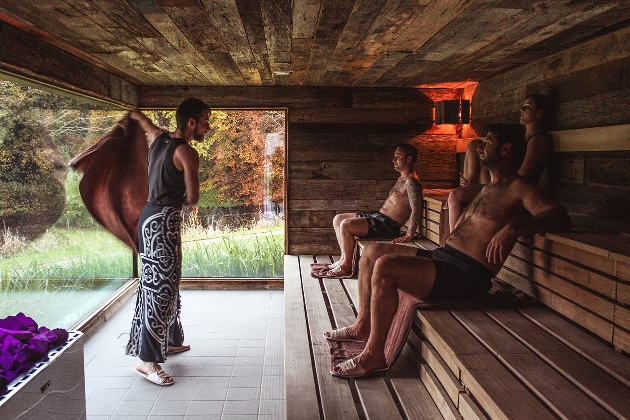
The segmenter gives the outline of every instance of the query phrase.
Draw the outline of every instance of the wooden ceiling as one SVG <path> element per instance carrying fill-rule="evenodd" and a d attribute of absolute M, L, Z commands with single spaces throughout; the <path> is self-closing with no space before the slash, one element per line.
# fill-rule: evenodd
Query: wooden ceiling
<path fill-rule="evenodd" d="M 328 86 L 381 87 L 444 86 L 453 82 L 480 81 L 630 24 L 630 0 L 354 0 L 1 0 L 0 20 L 100 67 L 138 86 Z"/>

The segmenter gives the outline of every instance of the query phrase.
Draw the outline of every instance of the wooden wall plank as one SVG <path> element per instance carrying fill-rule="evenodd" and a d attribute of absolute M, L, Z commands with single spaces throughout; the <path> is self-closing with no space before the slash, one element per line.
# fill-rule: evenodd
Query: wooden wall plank
<path fill-rule="evenodd" d="M 58 48 L 37 39 L 3 22 L 0 22 L 0 42 L 3 46 L 0 50 L 0 69 L 16 75 L 25 77 L 57 86 L 66 87 L 73 91 L 99 99 L 129 106 L 133 104 L 123 102 L 122 90 L 110 91 L 110 85 L 112 81 L 121 86 L 125 84 L 121 79 L 105 70 L 78 58 Z M 109 93 L 118 93 L 121 97 L 111 97 Z M 129 84 L 126 84 L 126 93 L 132 88 Z M 128 99 L 135 100 L 135 95 L 131 95 Z"/>
<path fill-rule="evenodd" d="M 500 75 L 483 81 L 478 85 L 473 97 L 473 128 L 479 133 L 485 125 L 498 122 L 518 123 L 519 109 L 527 94 L 536 92 L 547 94 L 555 104 L 552 114 L 551 128 L 553 132 L 555 153 L 550 162 L 550 179 L 545 180 L 549 190 L 572 215 L 615 221 L 626 221 L 622 215 L 630 213 L 630 176 L 627 169 L 630 156 L 630 115 L 627 111 L 627 105 L 630 101 L 630 80 L 627 75 L 630 64 L 630 28 L 622 28 Z"/>

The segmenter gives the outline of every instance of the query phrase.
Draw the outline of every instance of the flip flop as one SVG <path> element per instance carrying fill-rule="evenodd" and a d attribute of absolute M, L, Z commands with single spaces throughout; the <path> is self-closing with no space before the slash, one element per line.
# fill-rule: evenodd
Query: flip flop
<path fill-rule="evenodd" d="M 313 277 L 328 278 L 336 278 L 343 279 L 352 277 L 354 275 L 354 271 L 352 270 L 349 272 L 343 272 L 341 268 L 342 267 L 336 267 L 331 269 L 327 271 L 323 271 L 319 273 L 315 276 Z"/>
<path fill-rule="evenodd" d="M 338 261 L 331 263 L 314 263 L 310 264 L 311 271 L 316 270 L 320 270 L 325 268 L 328 269 L 338 266 L 340 264 L 339 259 Z"/>
<path fill-rule="evenodd" d="M 344 328 L 335 329 L 328 332 L 329 336 L 324 333 L 324 338 L 330 341 L 336 341 L 357 342 L 366 342 L 365 340 L 361 340 L 354 338 L 352 338 L 348 332 L 348 327 L 342 327 Z"/>
<path fill-rule="evenodd" d="M 180 346 L 172 346 L 174 347 L 168 346 L 167 353 L 168 354 L 175 354 L 185 352 L 191 349 L 190 345 L 184 345 Z"/>
<path fill-rule="evenodd" d="M 334 370 L 330 370 L 331 375 L 334 376 L 346 378 L 356 378 L 386 372 L 388 368 L 383 368 L 375 369 L 370 371 L 366 371 L 355 359 L 349 359 L 344 362 L 340 363 L 336 367 L 342 368 L 343 372 L 337 372 Z"/>
<path fill-rule="evenodd" d="M 154 384 L 161 386 L 171 386 L 174 382 L 171 377 L 164 372 L 161 368 L 159 371 L 153 372 L 149 374 L 135 369 L 138 374 Z M 170 377 L 171 381 L 169 383 L 168 380 Z"/>

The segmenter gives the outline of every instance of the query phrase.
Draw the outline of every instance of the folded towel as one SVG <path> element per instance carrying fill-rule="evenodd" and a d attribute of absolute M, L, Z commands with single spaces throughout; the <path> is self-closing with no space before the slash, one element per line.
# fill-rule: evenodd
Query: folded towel
<path fill-rule="evenodd" d="M 7 390 L 7 385 L 24 372 L 28 371 L 35 363 L 47 359 L 48 351 L 67 342 L 68 334 L 65 329 L 55 329 L 51 330 L 43 326 L 38 328 L 37 324 L 32 318 L 25 316 L 22 312 L 0 320 L 0 394 L 4 394 Z"/>

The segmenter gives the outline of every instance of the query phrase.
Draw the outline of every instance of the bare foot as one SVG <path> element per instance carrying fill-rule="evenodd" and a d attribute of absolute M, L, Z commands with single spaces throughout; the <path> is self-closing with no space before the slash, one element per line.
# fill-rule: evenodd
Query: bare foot
<path fill-rule="evenodd" d="M 164 372 L 159 364 L 154 362 L 145 362 L 141 360 L 138 360 L 135 369 L 139 374 L 148 380 L 158 385 L 163 386 L 169 386 L 174 383 L 173 378 Z"/>
<path fill-rule="evenodd" d="M 356 341 L 363 342 L 368 340 L 369 334 L 364 336 L 359 334 L 354 331 L 354 325 L 349 327 L 345 327 L 330 331 L 324 333 L 324 337 L 329 340 L 336 341 Z"/>
<path fill-rule="evenodd" d="M 167 353 L 168 354 L 174 354 L 184 352 L 190 350 L 190 345 L 183 345 L 179 346 L 168 346 Z"/>
<path fill-rule="evenodd" d="M 363 353 L 352 359 L 350 359 L 337 365 L 331 370 L 331 375 L 348 378 L 355 378 L 377 373 L 385 372 L 387 368 L 384 357 L 373 358 Z"/>

